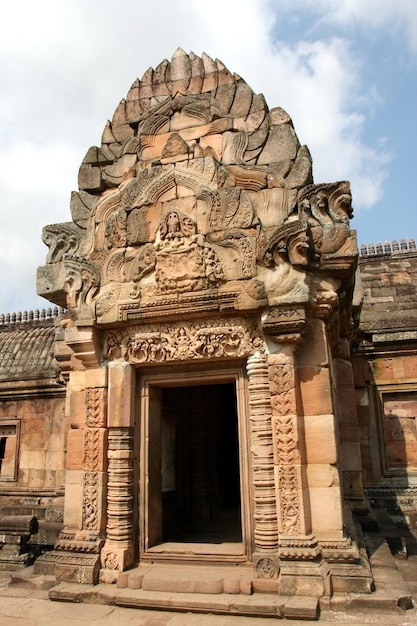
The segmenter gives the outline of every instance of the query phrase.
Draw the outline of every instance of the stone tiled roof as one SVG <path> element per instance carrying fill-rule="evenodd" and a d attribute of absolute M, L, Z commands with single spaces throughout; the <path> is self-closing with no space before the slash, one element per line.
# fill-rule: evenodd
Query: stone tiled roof
<path fill-rule="evenodd" d="M 0 381 L 15 380 L 21 380 L 57 377 L 59 370 L 58 364 L 54 358 L 54 350 L 55 328 L 53 319 L 33 322 L 0 325 Z"/>

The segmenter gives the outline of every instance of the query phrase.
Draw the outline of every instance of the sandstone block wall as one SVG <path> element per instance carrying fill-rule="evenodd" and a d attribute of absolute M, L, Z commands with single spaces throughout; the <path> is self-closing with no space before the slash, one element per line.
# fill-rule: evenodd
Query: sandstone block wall
<path fill-rule="evenodd" d="M 363 478 L 370 496 L 375 503 L 388 509 L 400 520 L 413 523 L 417 503 L 416 486 L 417 456 L 417 252 L 414 240 L 410 239 L 408 243 L 404 240 L 400 243 L 362 247 L 360 262 L 360 273 L 362 298 L 357 337 L 357 344 L 353 361 L 355 377 L 356 401 L 360 432 L 360 441 Z"/>

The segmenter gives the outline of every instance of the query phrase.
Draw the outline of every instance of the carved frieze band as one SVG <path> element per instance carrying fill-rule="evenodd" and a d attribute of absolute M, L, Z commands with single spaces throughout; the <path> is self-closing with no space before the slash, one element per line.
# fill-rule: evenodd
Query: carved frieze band
<path fill-rule="evenodd" d="M 263 351 L 264 343 L 261 334 L 254 321 L 237 318 L 224 318 L 220 324 L 218 320 L 196 321 L 185 325 L 181 322 L 166 324 L 145 325 L 109 331 L 105 337 L 105 356 L 118 360 L 125 360 L 135 364 L 151 362 L 158 363 L 178 360 L 245 357 L 258 351 Z"/>
<path fill-rule="evenodd" d="M 249 381 L 249 400 L 251 435 L 251 444 L 255 509 L 254 516 L 255 523 L 254 536 L 256 548 L 261 551 L 277 549 L 278 544 L 278 536 L 277 513 L 274 474 L 273 440 L 271 419 L 272 413 L 268 380 L 268 367 L 265 355 L 257 353 L 248 358 L 247 365 L 247 370 Z"/>

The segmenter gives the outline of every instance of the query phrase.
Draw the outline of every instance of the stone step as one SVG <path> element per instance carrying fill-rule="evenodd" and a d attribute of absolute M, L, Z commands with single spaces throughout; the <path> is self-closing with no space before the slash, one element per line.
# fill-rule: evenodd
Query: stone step
<path fill-rule="evenodd" d="M 147 591 L 143 589 L 118 588 L 113 585 L 101 584 L 93 590 L 83 585 L 67 583 L 62 583 L 49 591 L 49 599 L 54 600 L 76 602 L 97 602 L 131 608 L 203 613 L 281 618 L 292 619 L 317 620 L 319 616 L 319 601 L 315 598 L 301 596 L 287 597 L 264 593 L 257 593 L 252 595 L 225 593 L 218 594 L 208 593 L 156 591 Z"/>
<path fill-rule="evenodd" d="M 238 567 L 206 567 L 189 565 L 177 567 L 173 565 L 152 564 L 148 566 L 143 566 L 121 573 L 117 579 L 117 588 L 143 589 L 145 591 L 160 591 L 178 593 L 222 594 L 226 593 L 251 595 L 254 589 L 253 580 L 253 568 L 244 566 Z M 272 592 L 277 590 L 277 580 L 269 581 Z"/>

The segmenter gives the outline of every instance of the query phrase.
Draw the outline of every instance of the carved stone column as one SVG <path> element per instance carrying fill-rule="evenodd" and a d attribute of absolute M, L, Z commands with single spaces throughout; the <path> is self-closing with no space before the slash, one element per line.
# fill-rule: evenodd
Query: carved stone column
<path fill-rule="evenodd" d="M 120 572 L 132 566 L 134 559 L 133 530 L 133 459 L 134 455 L 133 442 L 134 394 L 135 371 L 133 366 L 124 362 L 114 362 L 109 364 L 109 383 L 108 416 L 109 431 L 108 438 L 107 526 L 106 531 L 106 541 L 101 553 L 101 563 L 100 580 L 104 582 L 115 582 Z"/>
<path fill-rule="evenodd" d="M 278 541 L 278 533 L 274 470 L 272 423 L 271 425 L 272 412 L 268 378 L 268 365 L 264 354 L 256 353 L 248 358 L 247 364 L 251 433 L 251 444 L 253 479 L 254 495 L 254 519 L 255 523 L 254 534 L 255 546 L 254 565 L 260 577 L 272 578 L 277 576 L 279 569 L 277 557 Z"/>

